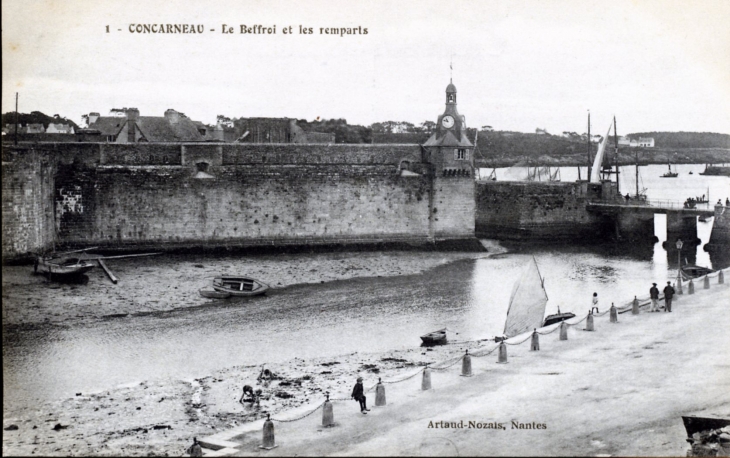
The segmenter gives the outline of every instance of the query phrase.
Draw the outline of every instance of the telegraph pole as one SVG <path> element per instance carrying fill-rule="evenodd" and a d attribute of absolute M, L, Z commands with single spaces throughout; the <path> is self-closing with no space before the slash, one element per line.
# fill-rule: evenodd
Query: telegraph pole
<path fill-rule="evenodd" d="M 18 92 L 16 92 L 15 121 L 15 134 L 14 143 L 17 147 L 18 141 Z"/>

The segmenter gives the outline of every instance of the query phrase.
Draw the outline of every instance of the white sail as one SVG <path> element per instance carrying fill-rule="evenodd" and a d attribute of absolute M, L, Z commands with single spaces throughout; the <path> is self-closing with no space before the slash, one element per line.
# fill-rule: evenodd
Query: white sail
<path fill-rule="evenodd" d="M 612 125 L 612 123 L 610 123 L 606 135 L 602 140 L 599 146 L 593 165 L 592 172 L 590 181 L 593 183 L 600 183 L 600 172 L 604 157 L 605 149 L 608 142 L 609 137 Z"/>
<path fill-rule="evenodd" d="M 542 326 L 546 305 L 548 298 L 543 285 L 543 280 L 540 275 L 534 256 L 531 262 L 527 265 L 523 272 L 521 277 L 515 285 L 513 289 L 507 314 L 504 333 L 508 338 Z"/>

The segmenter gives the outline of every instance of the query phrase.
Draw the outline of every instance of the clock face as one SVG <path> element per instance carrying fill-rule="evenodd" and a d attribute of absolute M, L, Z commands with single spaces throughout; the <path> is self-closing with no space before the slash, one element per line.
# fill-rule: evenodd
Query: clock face
<path fill-rule="evenodd" d="M 454 119 L 452 116 L 448 115 L 446 116 L 444 116 L 442 120 L 442 125 L 446 128 L 450 128 L 454 126 Z"/>

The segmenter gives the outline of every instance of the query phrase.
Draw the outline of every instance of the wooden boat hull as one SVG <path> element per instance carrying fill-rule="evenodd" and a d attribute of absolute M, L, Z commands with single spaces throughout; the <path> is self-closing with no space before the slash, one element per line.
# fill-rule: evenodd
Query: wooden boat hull
<path fill-rule="evenodd" d="M 90 262 L 76 258 L 38 258 L 34 266 L 34 271 L 37 273 L 46 274 L 56 276 L 76 276 L 81 275 L 94 268 L 94 265 Z"/>
<path fill-rule="evenodd" d="M 694 433 L 716 429 L 720 429 L 726 426 L 730 425 L 730 419 L 724 418 L 701 417 L 693 416 L 682 416 L 683 422 L 689 438 L 691 438 Z"/>
<path fill-rule="evenodd" d="M 212 287 L 215 291 L 226 293 L 233 297 L 248 297 L 262 295 L 269 289 L 269 286 L 262 282 L 249 277 L 222 276 L 214 278 Z"/>
<path fill-rule="evenodd" d="M 687 281 L 691 279 L 698 278 L 716 271 L 705 267 L 693 265 L 685 265 L 681 267 L 681 273 L 683 280 Z"/>
<path fill-rule="evenodd" d="M 441 332 L 435 332 L 424 335 L 420 337 L 424 345 L 438 345 L 443 344 L 447 342 L 447 337 L 445 331 Z"/>
<path fill-rule="evenodd" d="M 664 178 L 676 178 L 678 175 L 678 173 L 673 173 L 669 174 L 665 174 L 659 177 Z"/>
<path fill-rule="evenodd" d="M 544 321 L 543 327 L 547 326 L 567 320 L 575 317 L 575 314 L 568 312 L 564 313 L 560 313 L 547 316 Z"/>
<path fill-rule="evenodd" d="M 206 289 L 204 288 L 199 290 L 199 294 L 203 297 L 207 298 L 220 299 L 228 298 L 232 295 L 229 293 L 224 291 L 220 291 L 213 289 Z"/>

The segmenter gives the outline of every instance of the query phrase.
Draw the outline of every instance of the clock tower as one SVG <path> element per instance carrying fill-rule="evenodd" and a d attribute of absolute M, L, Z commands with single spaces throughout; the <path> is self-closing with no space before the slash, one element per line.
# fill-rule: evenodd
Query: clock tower
<path fill-rule="evenodd" d="M 473 176 L 473 152 L 474 146 L 468 138 L 464 116 L 459 114 L 457 108 L 457 89 L 451 81 L 446 89 L 446 103 L 444 113 L 438 116 L 437 125 L 434 132 L 424 145 L 424 161 L 432 163 L 435 167 L 435 174 L 445 176 Z"/>
<path fill-rule="evenodd" d="M 468 137 L 464 116 L 459 114 L 457 108 L 457 89 L 451 81 L 446 89 L 446 105 L 443 113 L 438 116 L 437 125 L 432 135 L 422 146 L 423 162 L 430 164 L 432 189 L 429 201 L 429 236 L 435 241 L 458 240 L 472 240 L 475 232 L 475 198 L 474 161 L 473 156 L 474 146 Z"/>

